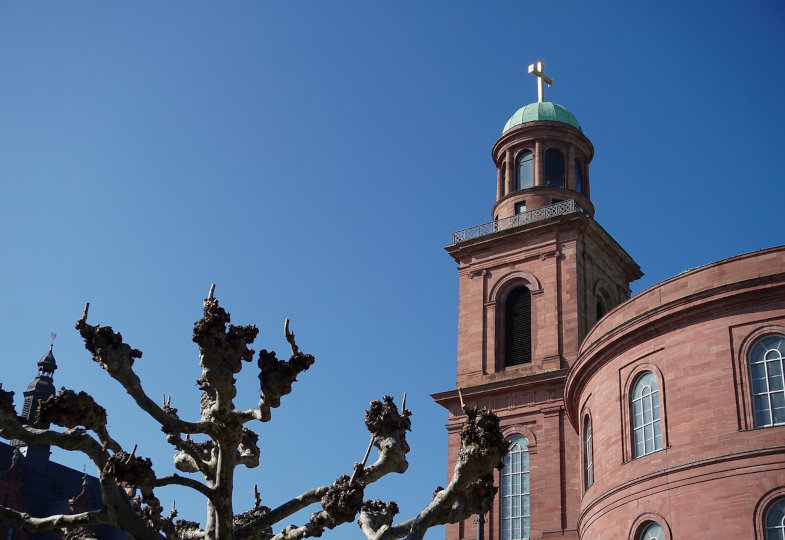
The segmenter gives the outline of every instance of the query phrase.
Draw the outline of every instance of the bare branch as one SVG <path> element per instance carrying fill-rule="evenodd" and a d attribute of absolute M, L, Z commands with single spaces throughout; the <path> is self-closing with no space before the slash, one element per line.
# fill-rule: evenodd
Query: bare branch
<path fill-rule="evenodd" d="M 375 439 L 375 437 L 372 433 L 371 439 L 364 455 L 362 462 L 356 465 L 353 472 L 350 482 L 354 482 L 357 474 L 362 472 L 366 464 L 372 447 Z"/>
<path fill-rule="evenodd" d="M 433 501 L 414 518 L 398 525 L 390 526 L 391 515 L 378 505 L 363 506 L 358 523 L 369 540 L 392 540 L 404 537 L 408 540 L 420 540 L 429 527 L 457 522 L 477 513 L 486 513 L 492 504 L 496 489 L 493 485 L 492 469 L 501 466 L 501 461 L 508 448 L 500 430 L 498 416 L 485 409 L 466 408 L 467 420 L 461 432 L 462 446 L 459 452 L 452 479 L 446 488 L 435 492 Z"/>
<path fill-rule="evenodd" d="M 29 532 L 42 532 L 69 527 L 78 527 L 108 523 L 107 517 L 105 512 L 101 510 L 92 511 L 76 514 L 71 514 L 67 515 L 59 514 L 42 518 L 33 517 L 26 513 L 0 506 L 0 519 L 6 520 L 15 523 Z"/>
<path fill-rule="evenodd" d="M 289 322 L 287 318 L 284 327 L 285 336 L 291 347 L 292 355 L 288 361 L 282 361 L 277 359 L 275 352 L 263 349 L 259 354 L 259 358 L 257 363 L 260 370 L 259 377 L 262 393 L 259 403 L 259 419 L 264 422 L 269 421 L 271 416 L 270 409 L 280 407 L 280 397 L 289 394 L 298 374 L 308 369 L 314 362 L 314 356 L 302 353 L 296 343 L 294 334 L 289 331 Z M 255 412 L 246 410 L 246 414 Z"/>
<path fill-rule="evenodd" d="M 323 510 L 319 512 L 312 514 L 308 523 L 300 527 L 292 526 L 287 527 L 274 537 L 273 540 L 295 540 L 315 536 L 321 536 L 325 529 L 332 529 L 341 524 L 353 521 L 362 506 L 364 486 L 358 483 L 351 483 L 349 477 L 345 475 L 337 479 L 320 500 Z"/>
<path fill-rule="evenodd" d="M 206 479 L 210 480 L 214 479 L 213 466 L 214 468 L 213 449 L 213 441 L 208 441 L 205 443 L 195 443 L 188 438 L 183 439 L 177 434 L 167 434 L 166 440 L 181 452 L 174 457 L 174 463 L 177 469 L 183 472 L 201 472 Z"/>
<path fill-rule="evenodd" d="M 106 426 L 107 422 L 106 410 L 95 402 L 90 395 L 82 391 L 78 393 L 61 387 L 60 394 L 50 396 L 44 401 L 39 402 L 36 414 L 36 423 L 51 423 L 68 428 L 75 428 L 81 425 L 88 429 L 93 430 L 98 436 L 104 447 L 116 452 L 121 450 L 120 445 L 109 436 Z"/>
<path fill-rule="evenodd" d="M 365 469 L 362 479 L 365 484 L 374 482 L 383 476 L 391 472 L 404 473 L 408 468 L 408 462 L 405 457 L 410 448 L 406 440 L 406 431 L 411 430 L 411 422 L 409 418 L 411 412 L 405 409 L 400 414 L 391 397 L 385 395 L 383 402 L 377 401 L 372 402 L 365 416 L 366 426 L 372 436 L 372 444 L 377 448 L 379 456 L 376 462 Z"/>
<path fill-rule="evenodd" d="M 141 358 L 142 354 L 138 349 L 134 349 L 122 341 L 122 335 L 113 331 L 111 327 L 102 327 L 98 325 L 90 325 L 86 324 L 87 308 L 77 323 L 76 328 L 85 341 L 85 348 L 91 352 L 92 358 L 116 380 L 120 383 L 129 395 L 133 398 L 137 405 L 159 423 L 166 432 L 205 433 L 210 434 L 214 426 L 204 422 L 194 423 L 182 421 L 174 415 L 169 414 L 151 400 L 144 391 L 139 378 L 132 369 L 134 359 Z"/>
<path fill-rule="evenodd" d="M 324 486 L 309 490 L 279 506 L 263 516 L 261 516 L 255 520 L 236 528 L 235 533 L 236 538 L 245 539 L 253 538 L 253 532 L 266 529 L 299 511 L 319 501 L 329 490 L 329 486 Z"/>
<path fill-rule="evenodd" d="M 260 454 L 260 450 L 258 446 L 258 435 L 252 431 L 246 428 L 242 428 L 242 439 L 237 452 L 237 463 L 245 466 L 249 468 L 256 468 L 259 464 Z"/>
<path fill-rule="evenodd" d="M 200 482 L 191 478 L 181 476 L 175 473 L 166 477 L 156 478 L 153 484 L 156 487 L 161 487 L 171 485 L 178 485 L 190 488 L 202 493 L 205 497 L 210 498 L 213 496 L 213 492 L 207 486 Z"/>
<path fill-rule="evenodd" d="M 12 402 L 13 392 L 6 392 L 0 389 L 0 435 L 8 439 L 19 439 L 30 445 L 41 444 L 57 446 L 66 450 L 80 451 L 86 454 L 98 468 L 102 468 L 108 458 L 108 454 L 103 446 L 85 431 L 81 429 L 69 429 L 62 433 L 50 430 L 36 428 L 22 424 L 16 415 Z"/>

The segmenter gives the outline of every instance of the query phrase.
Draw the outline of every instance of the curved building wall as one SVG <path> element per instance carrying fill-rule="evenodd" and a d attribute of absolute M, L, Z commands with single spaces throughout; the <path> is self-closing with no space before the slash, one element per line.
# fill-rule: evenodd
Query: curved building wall
<path fill-rule="evenodd" d="M 565 403 L 571 423 L 579 433 L 581 442 L 581 501 L 578 520 L 579 537 L 594 540 L 636 539 L 649 522 L 656 521 L 664 528 L 666 538 L 763 538 L 760 526 L 767 502 L 785 496 L 785 424 L 755 429 L 747 354 L 751 345 L 762 336 L 778 333 L 785 335 L 785 247 L 777 247 L 724 260 L 680 274 L 645 291 L 611 311 L 586 335 L 565 386 Z M 633 430 L 634 414 L 630 396 L 634 383 L 647 371 L 656 377 L 660 420 L 661 448 L 636 458 Z M 585 416 L 590 415 L 592 431 L 588 450 Z M 585 469 L 591 453 L 592 475 Z"/>

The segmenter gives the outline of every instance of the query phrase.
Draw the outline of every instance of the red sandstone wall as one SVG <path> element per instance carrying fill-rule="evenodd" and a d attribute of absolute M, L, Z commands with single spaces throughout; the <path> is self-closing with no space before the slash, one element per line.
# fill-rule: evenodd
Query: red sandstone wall
<path fill-rule="evenodd" d="M 519 386 L 485 394 L 483 398 L 477 400 L 467 399 L 467 405 L 492 407 L 499 416 L 504 435 L 508 437 L 516 433 L 524 435 L 529 442 L 530 466 L 531 539 L 558 537 L 567 540 L 577 540 L 578 488 L 578 452 L 577 435 L 566 418 L 561 392 L 563 381 L 563 375 L 545 384 Z M 459 432 L 464 417 L 458 416 L 459 406 L 455 402 L 448 427 L 448 477 L 451 476 L 460 443 Z M 476 525 L 473 518 L 461 523 L 447 526 L 446 540 L 476 539 Z M 499 499 L 486 517 L 485 539 L 500 539 L 500 504 Z M 499 473 L 496 472 L 495 485 L 499 486 Z"/>
<path fill-rule="evenodd" d="M 565 415 L 563 388 L 568 366 L 576 359 L 581 337 L 594 322 L 593 294 L 584 292 L 587 285 L 603 281 L 611 291 L 628 290 L 629 280 L 639 275 L 639 271 L 626 253 L 591 219 L 579 214 L 573 214 L 457 248 L 451 252 L 459 263 L 458 385 L 468 404 L 489 407 L 499 414 L 505 434 L 522 433 L 530 442 L 531 492 L 531 539 L 555 538 L 576 539 L 580 492 L 579 447 L 577 434 Z M 532 291 L 532 364 L 503 368 L 500 312 L 507 291 L 523 283 Z M 452 471 L 460 444 L 458 434 L 463 419 L 456 394 L 446 393 L 436 399 L 451 411 L 449 425 L 448 478 Z M 473 519 L 447 527 L 447 540 L 475 538 L 477 529 Z M 499 509 L 498 502 L 487 517 L 486 539 L 500 538 Z M 612 306 L 623 299 L 617 295 Z"/>
<path fill-rule="evenodd" d="M 756 336 L 773 331 L 785 332 L 785 248 L 775 248 L 714 263 L 651 288 L 620 307 L 590 332 L 567 382 L 566 401 L 573 426 L 581 424 L 586 410 L 592 415 L 595 483 L 583 495 L 578 526 L 582 538 L 596 540 L 629 538 L 634 522 L 648 512 L 669 528 L 671 538 L 705 537 L 723 539 L 757 538 L 755 510 L 766 495 L 779 488 L 785 495 L 785 426 L 753 429 L 745 348 Z M 663 429 L 663 450 L 633 460 L 631 453 L 627 389 L 635 373 L 646 368 L 658 375 Z"/>

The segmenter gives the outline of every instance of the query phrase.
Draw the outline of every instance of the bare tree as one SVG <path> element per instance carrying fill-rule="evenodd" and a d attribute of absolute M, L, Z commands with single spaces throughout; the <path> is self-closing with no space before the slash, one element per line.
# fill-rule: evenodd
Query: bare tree
<path fill-rule="evenodd" d="M 202 393 L 200 403 L 201 418 L 196 421 L 182 420 L 166 398 L 160 406 L 146 394 L 132 364 L 143 354 L 123 341 L 121 334 L 108 327 L 87 324 L 88 304 L 76 325 L 94 361 L 119 382 L 140 408 L 160 424 L 168 442 L 176 449 L 174 464 L 182 473 L 159 477 L 154 473 L 151 461 L 127 452 L 108 434 L 106 412 L 88 393 L 64 390 L 39 404 L 36 421 L 58 425 L 65 430 L 38 429 L 22 423 L 13 406 L 13 392 L 0 391 L 0 435 L 32 445 L 45 444 L 87 454 L 99 471 L 101 507 L 87 512 L 38 518 L 0 506 L 0 518 L 17 523 L 29 532 L 68 529 L 70 538 L 87 538 L 90 525 L 110 524 L 138 539 L 296 540 L 313 536 L 355 519 L 369 540 L 420 539 L 431 526 L 460 521 L 490 508 L 495 492 L 492 469 L 500 466 L 506 447 L 496 416 L 489 411 L 465 408 L 467 419 L 461 434 L 462 445 L 452 478 L 446 488 L 436 488 L 432 501 L 417 516 L 395 524 L 396 502 L 363 501 L 364 487 L 391 472 L 404 473 L 408 467 L 406 434 L 411 425 L 404 398 L 400 410 L 389 396 L 371 403 L 364 420 L 372 439 L 362 463 L 355 463 L 351 474 L 339 477 L 332 485 L 313 488 L 272 509 L 261 505 L 258 493 L 252 509 L 235 515 L 232 502 L 234 474 L 238 466 L 253 468 L 259 465 L 258 435 L 245 426 L 253 421 L 267 422 L 300 373 L 314 363 L 314 357 L 299 350 L 287 319 L 284 332 L 292 353 L 288 361 L 279 360 L 274 352 L 259 351 L 258 362 L 261 395 L 257 408 L 236 411 L 232 402 L 236 395 L 235 376 L 255 355 L 250 347 L 259 332 L 255 326 L 230 325 L 230 317 L 213 296 L 214 285 L 204 303 L 204 316 L 194 325 L 193 340 L 198 346 L 202 373 L 197 382 Z M 176 510 L 165 516 L 154 489 L 172 484 L 200 492 L 206 499 L 205 524 L 176 519 Z M 317 503 L 322 506 L 306 523 L 274 531 L 275 525 L 300 510 Z M 135 508 L 128 502 L 128 488 L 140 491 L 142 506 Z M 367 466 L 367 461 L 372 446 L 378 450 L 378 460 Z"/>

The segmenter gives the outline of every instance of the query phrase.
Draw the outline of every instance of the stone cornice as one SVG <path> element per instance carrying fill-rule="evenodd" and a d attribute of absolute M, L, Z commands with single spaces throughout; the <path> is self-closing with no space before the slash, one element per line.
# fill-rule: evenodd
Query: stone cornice
<path fill-rule="evenodd" d="M 564 381 L 567 375 L 568 369 L 562 369 L 516 378 L 508 379 L 460 388 L 465 402 L 483 399 L 501 393 L 510 393 L 518 391 L 528 391 L 539 388 L 550 386 Z M 449 410 L 453 406 L 459 403 L 458 389 L 431 394 L 432 400 Z"/>
<path fill-rule="evenodd" d="M 584 133 L 570 125 L 561 122 L 542 120 L 525 123 L 508 130 L 501 135 L 492 148 L 491 152 L 494 163 L 498 163 L 499 153 L 504 147 L 538 139 L 544 141 L 552 140 L 560 143 L 567 142 L 583 146 L 587 154 L 587 163 L 593 159 L 594 153 L 594 146 Z"/>

